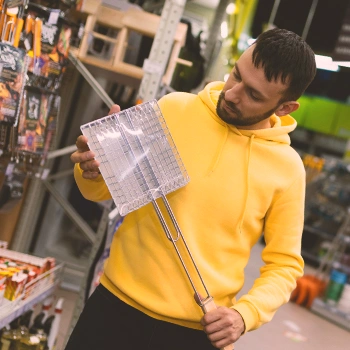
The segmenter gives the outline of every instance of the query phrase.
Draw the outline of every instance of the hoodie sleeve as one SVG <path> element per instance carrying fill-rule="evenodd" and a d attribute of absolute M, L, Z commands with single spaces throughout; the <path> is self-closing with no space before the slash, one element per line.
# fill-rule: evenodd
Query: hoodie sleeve
<path fill-rule="evenodd" d="M 233 307 L 237 311 L 241 314 L 245 322 L 246 327 L 246 331 L 253 330 L 270 321 L 279 307 L 288 302 L 291 292 L 296 288 L 296 280 L 303 275 L 304 262 L 301 256 L 301 238 L 303 229 L 304 215 L 305 187 L 305 172 L 303 167 L 299 175 L 290 187 L 280 194 L 276 196 L 265 218 L 264 233 L 266 245 L 262 253 L 262 258 L 265 263 L 260 270 L 260 277 L 256 279 L 252 288 L 247 294 L 242 296 Z"/>
<path fill-rule="evenodd" d="M 107 186 L 104 181 L 102 176 L 100 175 L 95 179 L 84 179 L 82 176 L 82 171 L 79 165 L 80 164 L 76 164 L 74 168 L 74 177 L 78 187 L 80 191 L 84 198 L 91 201 L 97 202 L 111 199 L 111 196 Z"/>

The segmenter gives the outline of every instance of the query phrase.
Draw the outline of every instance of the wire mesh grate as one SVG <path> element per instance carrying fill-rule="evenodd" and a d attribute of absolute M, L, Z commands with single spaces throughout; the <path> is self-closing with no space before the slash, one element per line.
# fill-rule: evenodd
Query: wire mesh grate
<path fill-rule="evenodd" d="M 119 212 L 123 216 L 130 212 L 139 208 L 155 199 L 172 192 L 186 185 L 190 180 L 156 100 L 152 100 L 117 113 L 80 126 L 83 134 L 88 138 L 89 147 L 95 154 L 97 159 L 100 163 L 100 171 L 108 187 Z"/>

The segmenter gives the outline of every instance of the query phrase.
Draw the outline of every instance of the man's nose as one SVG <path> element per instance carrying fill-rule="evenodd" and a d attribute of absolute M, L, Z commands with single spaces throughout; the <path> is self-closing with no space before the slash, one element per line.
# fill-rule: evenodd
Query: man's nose
<path fill-rule="evenodd" d="M 225 100 L 231 102 L 235 104 L 238 104 L 240 101 L 240 97 L 241 93 L 240 88 L 240 84 L 235 84 L 234 86 L 227 90 L 226 89 L 225 96 Z"/>

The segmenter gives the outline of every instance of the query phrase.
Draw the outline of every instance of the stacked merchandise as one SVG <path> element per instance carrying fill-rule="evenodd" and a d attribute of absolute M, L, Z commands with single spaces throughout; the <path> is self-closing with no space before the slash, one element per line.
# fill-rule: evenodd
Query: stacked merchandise
<path fill-rule="evenodd" d="M 55 259 L 50 257 L 46 258 L 40 258 L 33 256 L 20 253 L 5 249 L 0 249 L 0 311 L 10 307 L 13 302 L 17 300 L 23 300 L 31 296 L 36 293 L 36 289 L 42 289 L 43 283 L 46 284 L 51 283 L 54 276 L 46 273 L 53 269 L 55 266 Z M 41 281 L 40 276 L 45 274 L 45 278 Z M 37 283 L 29 283 L 33 281 L 37 281 Z"/>
<path fill-rule="evenodd" d="M 297 281 L 297 286 L 290 299 L 300 305 L 306 306 L 341 324 L 347 324 L 350 317 L 350 196 L 350 165 L 342 161 L 332 158 L 323 159 L 307 156 L 304 160 L 310 180 L 307 185 L 306 195 L 305 219 L 302 246 L 302 254 L 306 262 L 318 268 L 314 275 L 305 275 Z M 323 314 L 321 308 L 326 311 Z"/>
<path fill-rule="evenodd" d="M 331 272 L 329 282 L 326 290 L 325 297 L 325 301 L 330 305 L 335 306 L 345 313 L 350 315 L 350 283 L 349 274 L 345 273 L 342 268 L 340 264 L 334 264 L 333 268 Z"/>
<path fill-rule="evenodd" d="M 30 309 L 0 330 L 0 350 L 50 350 L 57 349 L 57 339 L 64 298 L 59 298 L 55 306 L 54 310 L 50 312 L 53 304 L 53 298 L 49 297 L 44 301 L 41 311 L 35 313 L 36 308 Z"/>
<path fill-rule="evenodd" d="M 6 350 L 45 349 L 50 350 L 55 348 L 62 309 L 63 299 L 59 298 L 54 309 L 50 316 L 50 311 L 54 300 L 53 296 L 54 290 L 59 282 L 62 265 L 56 265 L 55 258 L 41 258 L 5 249 L 0 249 L 0 350 Z M 38 307 L 41 301 L 44 301 L 42 308 L 38 313 Z"/>
<path fill-rule="evenodd" d="M 41 1 L 28 2 L 28 0 L 0 0 L 0 31 L 1 35 L 0 50 L 0 171 L 2 166 L 5 176 L 0 195 L 0 211 L 7 211 L 12 208 L 11 199 L 15 200 L 22 197 L 24 180 L 29 176 L 42 177 L 43 171 L 49 150 L 53 148 L 53 142 L 56 130 L 61 100 L 60 95 L 61 82 L 68 63 L 68 54 L 72 32 L 72 23 L 67 20 L 67 13 L 58 8 L 50 8 L 37 3 Z M 61 5 L 63 1 L 49 2 L 49 3 Z"/>

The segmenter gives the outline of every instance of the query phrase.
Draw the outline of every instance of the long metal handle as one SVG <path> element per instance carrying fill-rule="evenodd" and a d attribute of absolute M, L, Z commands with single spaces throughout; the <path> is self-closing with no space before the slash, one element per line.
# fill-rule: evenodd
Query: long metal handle
<path fill-rule="evenodd" d="M 198 292 L 194 284 L 190 274 L 179 250 L 177 246 L 174 238 L 172 237 L 171 232 L 157 203 L 154 199 L 152 203 L 159 219 L 168 239 L 172 242 L 177 254 L 186 273 L 194 291 L 196 295 L 196 299 L 201 302 L 199 304 L 204 314 L 205 314 L 213 310 L 217 309 L 216 305 L 214 302 L 213 297 L 211 297 L 202 277 L 192 255 L 184 237 L 179 226 L 168 201 L 166 197 L 162 195 L 162 200 L 165 205 L 168 214 L 178 235 L 182 240 L 193 265 L 194 266 L 204 288 L 207 294 L 207 296 L 204 300 Z M 231 344 L 221 349 L 222 350 L 233 350 L 235 345 Z"/>
<path fill-rule="evenodd" d="M 194 266 L 203 286 L 206 292 L 208 297 L 210 295 L 208 290 L 206 286 L 198 268 L 196 264 L 189 248 L 180 228 L 178 224 L 174 214 L 169 203 L 167 199 L 164 195 L 162 195 L 162 199 L 165 205 L 167 211 L 177 233 L 179 237 L 181 237 L 185 247 L 188 254 L 191 259 L 193 266 Z M 198 299 L 201 300 L 201 298 Z"/>
<path fill-rule="evenodd" d="M 152 203 L 155 209 L 157 215 L 159 219 L 165 233 L 167 237 L 172 243 L 180 260 L 183 267 L 190 282 L 198 300 L 201 300 L 201 297 L 197 290 L 185 263 L 179 251 L 175 240 L 172 236 L 171 232 L 157 203 L 155 200 L 152 200 Z"/>

